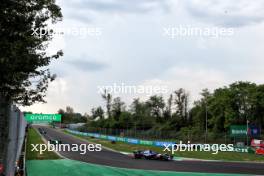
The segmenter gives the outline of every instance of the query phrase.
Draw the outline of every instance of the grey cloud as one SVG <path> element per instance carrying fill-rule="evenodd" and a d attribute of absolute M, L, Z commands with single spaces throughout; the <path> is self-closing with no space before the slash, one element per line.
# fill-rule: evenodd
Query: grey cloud
<path fill-rule="evenodd" d="M 91 15 L 87 14 L 84 14 L 80 12 L 76 12 L 72 13 L 66 14 L 66 18 L 67 17 L 71 19 L 79 19 L 77 20 L 85 23 L 90 23 L 92 22 Z"/>
<path fill-rule="evenodd" d="M 80 70 L 89 72 L 90 71 L 99 71 L 103 70 L 108 67 L 107 66 L 106 64 L 95 61 L 89 61 L 77 59 L 77 60 L 68 61 L 67 63 L 72 66 Z"/>
<path fill-rule="evenodd" d="M 246 4 L 244 0 L 232 1 L 217 1 L 219 0 L 210 1 L 210 3 L 202 3 L 204 2 L 209 2 L 207 1 L 200 1 L 201 3 L 192 3 L 195 2 L 191 0 L 187 0 L 184 4 L 184 7 L 187 11 L 192 16 L 213 24 L 228 27 L 240 27 L 253 24 L 260 23 L 264 21 L 264 12 L 261 11 L 261 9 L 264 9 L 264 5 L 263 1 L 252 1 Z M 249 7 L 247 6 L 252 5 Z M 245 3 L 240 3 L 243 2 Z"/>
<path fill-rule="evenodd" d="M 70 1 L 65 1 L 65 7 L 69 10 L 71 11 L 69 15 L 68 16 L 77 20 L 84 22 L 83 20 L 87 19 L 86 23 L 91 21 L 88 17 L 78 18 L 81 16 L 85 16 L 89 15 L 90 16 L 94 15 L 94 13 L 110 13 L 114 14 L 129 13 L 145 13 L 149 12 L 153 10 L 161 10 L 167 12 L 169 11 L 169 7 L 168 0 L 110 0 L 112 1 L 106 0 L 80 0 L 82 1 L 68 0 Z"/>
<path fill-rule="evenodd" d="M 139 12 L 147 12 L 154 9 L 167 9 L 168 7 L 167 0 L 132 0 L 134 1 L 128 0 L 114 0 L 110 1 L 102 0 L 84 0 L 77 3 L 77 2 L 72 0 L 68 3 L 73 7 L 78 7 L 78 8 L 86 10 L 112 12 L 126 12 L 124 13 L 134 12 L 138 13 Z"/>

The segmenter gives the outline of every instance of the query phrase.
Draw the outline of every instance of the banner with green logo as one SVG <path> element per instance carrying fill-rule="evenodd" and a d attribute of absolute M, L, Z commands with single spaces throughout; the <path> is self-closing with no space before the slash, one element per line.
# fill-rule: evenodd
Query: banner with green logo
<path fill-rule="evenodd" d="M 152 141 L 143 140 L 139 140 L 139 144 L 144 145 L 154 145 L 154 142 Z"/>
<path fill-rule="evenodd" d="M 61 114 L 25 114 L 25 118 L 27 122 L 61 122 Z"/>
<path fill-rule="evenodd" d="M 247 127 L 246 125 L 231 125 L 230 128 L 230 136 L 235 137 L 243 137 L 247 136 L 248 132 Z"/>

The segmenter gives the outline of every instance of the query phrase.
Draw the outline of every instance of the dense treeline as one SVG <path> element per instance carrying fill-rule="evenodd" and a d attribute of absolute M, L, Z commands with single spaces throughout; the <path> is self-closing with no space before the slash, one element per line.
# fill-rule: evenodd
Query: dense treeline
<path fill-rule="evenodd" d="M 153 95 L 147 101 L 142 101 L 139 99 L 134 99 L 130 106 L 126 106 L 119 97 L 114 98 L 111 94 L 105 92 L 102 96 L 106 103 L 106 111 L 105 113 L 102 107 L 93 108 L 89 117 L 87 127 L 113 129 L 128 129 L 148 131 L 173 131 L 178 132 L 183 135 L 187 135 L 186 131 L 193 133 L 190 135 L 201 135 L 205 134 L 206 122 L 206 116 L 207 118 L 208 134 L 214 137 L 222 137 L 218 135 L 228 131 L 230 125 L 235 124 L 242 124 L 246 125 L 247 121 L 259 127 L 264 127 L 264 85 L 258 85 L 248 82 L 237 82 L 225 87 L 217 89 L 210 93 L 207 89 L 201 91 L 201 99 L 195 102 L 190 107 L 189 97 L 188 93 L 182 88 L 173 92 L 167 99 L 160 95 Z"/>
<path fill-rule="evenodd" d="M 80 113 L 75 113 L 73 108 L 69 106 L 67 106 L 65 110 L 61 109 L 58 110 L 58 113 L 62 115 L 62 123 L 66 124 L 73 123 L 82 123 L 87 122 L 87 117 L 85 114 L 84 116 Z"/>

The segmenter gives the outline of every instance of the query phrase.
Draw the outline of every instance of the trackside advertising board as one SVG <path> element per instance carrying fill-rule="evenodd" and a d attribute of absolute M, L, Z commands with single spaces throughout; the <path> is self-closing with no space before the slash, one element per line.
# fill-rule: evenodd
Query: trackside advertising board
<path fill-rule="evenodd" d="M 171 145 L 175 144 L 175 142 L 163 141 L 156 141 L 142 140 L 134 138 L 128 138 L 113 136 L 102 135 L 97 133 L 86 133 L 72 130 L 68 129 L 67 130 L 67 131 L 73 134 L 75 134 L 83 136 L 89 136 L 91 137 L 105 139 L 103 140 L 118 141 L 133 144 L 147 145 L 151 146 L 164 147 L 162 146 L 167 145 L 171 144 Z"/>
<path fill-rule="evenodd" d="M 61 122 L 61 114 L 25 114 L 25 118 L 27 122 Z"/>
<path fill-rule="evenodd" d="M 249 125 L 247 129 L 247 126 L 245 125 L 231 125 L 230 128 L 230 136 L 233 137 L 246 137 L 247 135 L 253 137 L 258 137 L 260 134 L 260 130 L 261 132 L 260 128 L 253 125 Z"/>
<path fill-rule="evenodd" d="M 242 137 L 247 136 L 248 132 L 247 127 L 246 125 L 231 125 L 230 128 L 230 136 L 235 137 Z"/>
<path fill-rule="evenodd" d="M 261 129 L 260 128 L 253 125 L 250 125 L 248 131 L 249 136 L 254 137 L 259 137 L 261 133 Z"/>

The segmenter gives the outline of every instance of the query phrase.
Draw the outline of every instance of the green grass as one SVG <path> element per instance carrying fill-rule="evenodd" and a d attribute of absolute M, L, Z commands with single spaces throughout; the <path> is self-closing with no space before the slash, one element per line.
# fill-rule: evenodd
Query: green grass
<path fill-rule="evenodd" d="M 181 152 L 177 151 L 179 152 L 175 152 L 174 156 L 179 157 L 193 158 L 200 159 L 214 160 L 235 161 L 251 161 L 264 162 L 264 156 L 246 153 L 230 152 L 220 152 L 217 154 L 212 154 L 212 152 L 202 152 L 198 151 L 192 152 L 191 151 Z M 117 151 L 125 152 L 129 152 L 130 153 L 135 150 L 145 150 L 150 149 L 157 152 L 164 153 L 163 148 L 152 146 L 129 144 L 122 142 L 117 142 L 114 144 L 107 140 L 98 139 L 79 135 L 73 134 L 70 133 L 65 130 L 64 132 L 75 136 L 82 139 L 86 139 L 86 140 L 91 142 L 100 144 L 103 146 L 113 149 Z"/>
<path fill-rule="evenodd" d="M 187 172 L 182 172 L 162 171 L 131 169 L 112 167 L 100 165 L 81 162 L 79 161 L 69 160 L 62 159 L 64 160 L 35 160 L 27 161 L 27 166 L 28 176 L 240 176 L 243 174 L 230 174 L 222 173 L 224 174 L 216 173 L 209 173 Z M 248 175 L 243 175 L 246 176 Z"/>
<path fill-rule="evenodd" d="M 41 160 L 56 159 L 60 159 L 60 157 L 56 154 L 53 152 L 46 151 L 41 154 L 39 152 L 35 151 L 31 151 L 33 148 L 31 144 L 44 144 L 44 143 L 41 138 L 41 137 L 34 128 L 30 128 L 28 132 L 26 148 L 26 159 L 29 160 Z"/>

